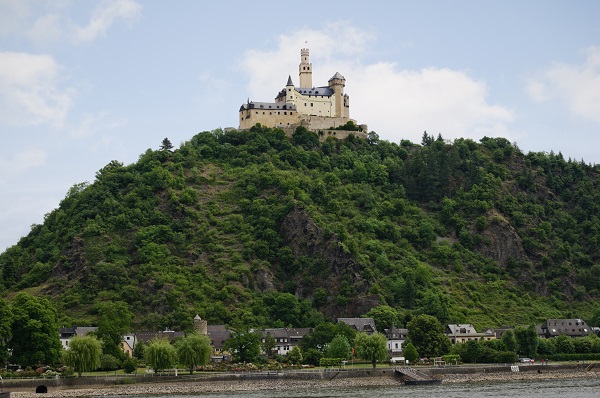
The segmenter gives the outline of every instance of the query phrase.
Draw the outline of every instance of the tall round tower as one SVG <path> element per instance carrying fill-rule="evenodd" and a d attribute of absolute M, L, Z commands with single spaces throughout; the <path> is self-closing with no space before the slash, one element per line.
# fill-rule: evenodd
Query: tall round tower
<path fill-rule="evenodd" d="M 299 69 L 300 87 L 303 88 L 313 88 L 312 81 L 312 65 L 309 60 L 309 49 L 303 48 L 301 51 L 301 61 L 299 65 Z"/>
<path fill-rule="evenodd" d="M 202 319 L 201 319 L 199 315 L 194 316 L 194 331 L 198 333 L 203 335 L 207 335 L 208 334 L 207 329 L 207 321 Z"/>

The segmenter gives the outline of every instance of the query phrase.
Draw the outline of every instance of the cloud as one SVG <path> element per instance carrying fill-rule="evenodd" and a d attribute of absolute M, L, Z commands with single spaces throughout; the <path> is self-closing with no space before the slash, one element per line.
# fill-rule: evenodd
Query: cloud
<path fill-rule="evenodd" d="M 37 18 L 32 27 L 27 34 L 30 39 L 38 45 L 42 45 L 57 41 L 61 38 L 62 34 L 61 22 L 58 14 L 47 14 Z"/>
<path fill-rule="evenodd" d="M 571 65 L 558 63 L 537 72 L 526 81 L 526 89 L 531 99 L 538 102 L 557 100 L 566 104 L 572 114 L 600 125 L 600 47 L 591 47 L 585 50 L 586 60 L 580 65 Z"/>
<path fill-rule="evenodd" d="M 61 125 L 64 121 L 71 106 L 76 91 L 70 88 L 60 88 L 60 67 L 50 55 L 38 55 L 14 52 L 0 52 L 0 123 L 14 125 L 36 125 L 44 123 L 49 123 L 55 125 Z"/>
<path fill-rule="evenodd" d="M 514 119 L 513 111 L 503 106 L 487 103 L 488 91 L 485 82 L 474 80 L 467 72 L 441 68 L 424 68 L 417 70 L 403 70 L 392 62 L 363 63 L 363 54 L 367 54 L 373 41 L 377 39 L 375 35 L 340 22 L 327 25 L 321 30 L 304 29 L 278 38 L 276 49 L 266 51 L 255 49 L 247 52 L 239 66 L 248 74 L 250 100 L 272 101 L 280 89 L 284 87 L 289 73 L 297 86 L 298 82 L 298 65 L 300 58 L 300 48 L 309 46 L 313 68 L 313 85 L 326 86 L 330 77 L 339 72 L 347 78 L 345 91 L 350 97 L 350 115 L 360 123 L 368 124 L 370 130 L 376 130 L 382 138 L 398 141 L 402 139 L 420 140 L 424 130 L 432 134 L 442 133 L 445 138 L 469 137 L 479 138 L 485 135 L 511 137 L 509 125 Z M 340 37 L 344 37 L 342 48 L 337 45 Z"/>
<path fill-rule="evenodd" d="M 142 6 L 134 0 L 104 0 L 92 13 L 89 23 L 85 27 L 75 27 L 75 40 L 79 42 L 89 42 L 95 40 L 97 37 L 105 35 L 107 30 L 116 20 L 121 19 L 130 22 L 137 18 L 141 11 Z"/>

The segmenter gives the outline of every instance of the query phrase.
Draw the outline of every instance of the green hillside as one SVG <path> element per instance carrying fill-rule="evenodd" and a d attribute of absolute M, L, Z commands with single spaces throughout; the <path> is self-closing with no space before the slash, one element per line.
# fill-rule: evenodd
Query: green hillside
<path fill-rule="evenodd" d="M 262 326 L 308 326 L 339 316 L 361 316 L 380 304 L 396 309 L 401 322 L 420 312 L 436 316 L 442 323 L 473 323 L 476 327 L 531 324 L 546 318 L 579 317 L 591 321 L 600 292 L 600 210 L 599 167 L 564 159 L 561 154 L 524 153 L 504 138 L 460 139 L 450 143 L 425 133 L 421 144 L 386 142 L 371 132 L 368 139 L 327 140 L 320 143 L 317 135 L 300 128 L 290 140 L 281 130 L 255 127 L 250 131 L 202 132 L 176 149 L 147 150 L 136 163 L 126 166 L 114 160 L 97 172 L 95 182 L 74 185 L 59 205 L 14 246 L 0 255 L 0 293 L 10 300 L 19 290 L 46 297 L 58 308 L 62 324 L 94 325 L 99 302 L 127 302 L 137 328 L 189 328 L 196 312 L 211 324 Z"/>

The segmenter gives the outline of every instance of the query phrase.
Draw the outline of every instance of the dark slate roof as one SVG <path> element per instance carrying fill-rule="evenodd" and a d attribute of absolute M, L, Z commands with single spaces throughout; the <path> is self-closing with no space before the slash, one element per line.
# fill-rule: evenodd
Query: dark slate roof
<path fill-rule="evenodd" d="M 342 322 L 347 324 L 353 328 L 360 332 L 376 332 L 375 322 L 373 318 L 338 318 L 336 322 Z"/>
<path fill-rule="evenodd" d="M 408 334 L 408 329 L 402 328 L 397 328 L 396 326 L 392 326 L 392 327 L 388 329 L 384 329 L 384 333 L 385 333 L 387 339 L 406 339 L 406 338 Z"/>
<path fill-rule="evenodd" d="M 336 72 L 334 76 L 328 81 L 330 81 L 334 79 L 340 79 L 345 80 L 344 76 L 343 76 L 338 72 Z"/>
<path fill-rule="evenodd" d="M 334 93 L 333 89 L 332 89 L 328 87 L 319 87 L 307 88 L 295 87 L 295 90 L 299 93 L 303 95 L 310 96 L 332 96 Z"/>
<path fill-rule="evenodd" d="M 548 319 L 542 327 L 542 329 L 546 329 L 546 335 L 551 336 L 558 336 L 562 334 L 566 334 L 570 336 L 585 336 L 591 333 L 591 328 L 581 319 Z"/>
<path fill-rule="evenodd" d="M 451 324 L 447 325 L 447 334 L 462 335 L 470 335 L 477 334 L 477 332 L 472 324 Z"/>
<path fill-rule="evenodd" d="M 180 337 L 184 337 L 186 335 L 182 332 L 178 332 L 167 330 L 163 331 L 155 332 L 142 332 L 134 333 L 135 337 L 138 342 L 142 342 L 147 343 L 156 338 L 165 338 L 170 341 Z"/>
<path fill-rule="evenodd" d="M 292 86 L 294 85 L 291 78 L 291 75 L 289 75 L 288 80 L 286 86 Z"/>
<path fill-rule="evenodd" d="M 230 338 L 231 332 L 223 325 L 207 325 L 207 333 L 210 339 L 212 344 L 215 349 L 222 349 L 226 340 Z"/>
<path fill-rule="evenodd" d="M 253 101 L 246 103 L 242 104 L 240 111 L 251 109 L 264 110 L 273 110 L 278 111 L 285 110 L 296 110 L 296 106 L 294 105 L 283 103 L 259 102 L 254 102 Z"/>

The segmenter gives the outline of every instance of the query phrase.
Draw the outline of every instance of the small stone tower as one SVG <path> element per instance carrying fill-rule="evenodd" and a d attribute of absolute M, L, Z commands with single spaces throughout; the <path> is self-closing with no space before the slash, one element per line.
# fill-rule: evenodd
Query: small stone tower
<path fill-rule="evenodd" d="M 349 99 L 346 94 L 344 96 L 345 79 L 339 72 L 335 72 L 337 73 L 329 80 L 329 87 L 333 90 L 334 94 L 334 113 L 333 117 L 349 117 Z"/>
<path fill-rule="evenodd" d="M 301 51 L 301 63 L 299 64 L 299 68 L 300 88 L 313 88 L 312 81 L 312 65 L 309 60 L 309 49 L 303 48 Z"/>
<path fill-rule="evenodd" d="M 198 333 L 203 335 L 207 335 L 208 334 L 207 329 L 207 321 L 202 319 L 201 319 L 199 315 L 194 316 L 194 331 Z"/>

